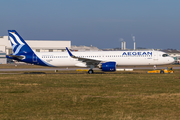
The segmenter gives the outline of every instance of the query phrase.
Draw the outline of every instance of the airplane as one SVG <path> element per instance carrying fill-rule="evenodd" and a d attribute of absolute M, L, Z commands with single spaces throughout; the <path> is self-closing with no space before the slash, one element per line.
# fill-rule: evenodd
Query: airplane
<path fill-rule="evenodd" d="M 73 52 L 71 51 L 66 47 L 67 52 L 34 52 L 30 47 L 18 33 L 14 30 L 8 30 L 9 38 L 12 46 L 13 52 L 14 53 L 6 56 L 7 58 L 17 60 L 22 62 L 29 63 L 37 65 L 46 66 L 56 67 L 61 66 L 67 67 L 71 66 L 82 67 L 86 67 L 90 68 L 88 72 L 90 74 L 94 73 L 93 68 L 97 67 L 103 71 L 116 71 L 116 66 L 124 66 L 151 65 L 162 65 L 169 64 L 174 62 L 174 59 L 164 52 L 160 51 L 149 50 L 145 51 L 108 51 L 78 52 Z"/>

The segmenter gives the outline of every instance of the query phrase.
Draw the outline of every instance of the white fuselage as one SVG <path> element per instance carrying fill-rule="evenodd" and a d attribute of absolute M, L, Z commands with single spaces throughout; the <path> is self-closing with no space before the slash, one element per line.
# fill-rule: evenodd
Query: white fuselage
<path fill-rule="evenodd" d="M 94 60 L 98 60 L 104 62 L 112 61 L 117 63 L 115 64 L 119 66 L 128 65 L 136 66 L 139 65 L 160 65 L 169 64 L 175 61 L 174 60 L 174 59 L 166 54 L 165 52 L 157 51 L 97 51 L 95 52 L 72 52 L 72 54 L 76 56 L 81 58 L 85 58 Z M 68 53 L 69 52 L 36 52 L 36 54 L 40 59 L 49 64 L 53 66 L 71 66 L 88 67 L 85 62 L 79 61 L 75 58 L 71 58 Z"/>

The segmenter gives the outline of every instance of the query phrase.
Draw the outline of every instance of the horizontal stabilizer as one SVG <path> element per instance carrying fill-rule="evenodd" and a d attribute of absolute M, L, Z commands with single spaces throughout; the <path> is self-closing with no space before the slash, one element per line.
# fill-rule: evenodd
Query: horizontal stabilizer
<path fill-rule="evenodd" d="M 5 56 L 12 57 L 14 59 L 20 59 L 20 60 L 25 58 L 25 56 L 12 55 L 7 55 Z"/>

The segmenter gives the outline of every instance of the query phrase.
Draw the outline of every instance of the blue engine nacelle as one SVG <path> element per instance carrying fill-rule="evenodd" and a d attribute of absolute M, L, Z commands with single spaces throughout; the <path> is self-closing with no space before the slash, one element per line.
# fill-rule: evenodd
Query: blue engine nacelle
<path fill-rule="evenodd" d="M 105 62 L 107 63 L 102 63 L 101 69 L 103 70 L 101 71 L 116 71 L 116 62 Z"/>

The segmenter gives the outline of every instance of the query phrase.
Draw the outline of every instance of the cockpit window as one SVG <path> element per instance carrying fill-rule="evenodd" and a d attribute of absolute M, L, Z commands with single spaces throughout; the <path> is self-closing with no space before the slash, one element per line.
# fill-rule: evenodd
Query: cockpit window
<path fill-rule="evenodd" d="M 164 54 L 161 56 L 165 57 L 170 56 L 168 54 Z"/>

